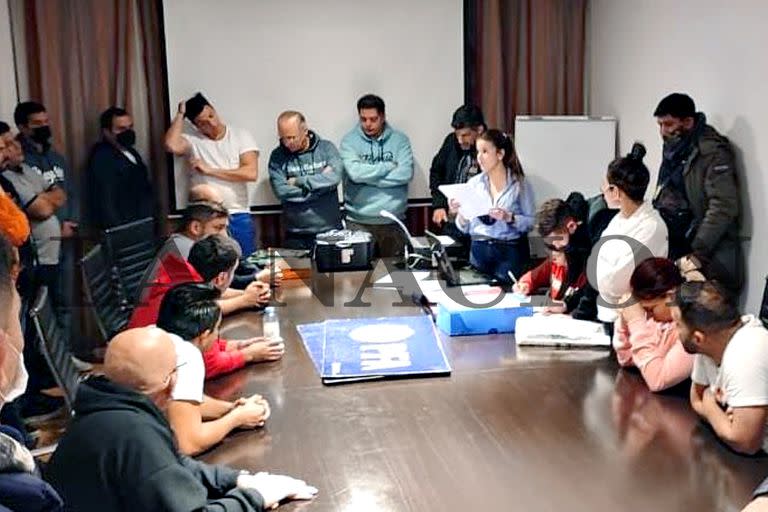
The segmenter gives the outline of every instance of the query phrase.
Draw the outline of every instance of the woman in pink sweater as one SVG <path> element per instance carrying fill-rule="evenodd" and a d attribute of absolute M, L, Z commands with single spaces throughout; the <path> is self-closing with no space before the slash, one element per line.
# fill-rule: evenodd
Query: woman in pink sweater
<path fill-rule="evenodd" d="M 673 299 L 675 291 L 683 281 L 680 271 L 672 261 L 664 258 L 648 258 L 638 265 L 631 276 L 630 285 L 635 304 L 621 310 L 616 323 L 613 343 L 620 366 L 637 366 L 650 390 L 655 392 L 670 388 L 690 377 L 693 364 L 693 355 L 686 353 L 679 339 L 669 306 Z"/>

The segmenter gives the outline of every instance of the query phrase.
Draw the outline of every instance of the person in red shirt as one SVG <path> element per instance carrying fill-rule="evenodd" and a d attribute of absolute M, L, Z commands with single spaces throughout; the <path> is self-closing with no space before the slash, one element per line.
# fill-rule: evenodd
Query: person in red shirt
<path fill-rule="evenodd" d="M 168 290 L 174 286 L 186 282 L 199 282 L 210 283 L 222 292 L 218 303 L 224 315 L 245 309 L 262 307 L 269 301 L 271 294 L 268 285 L 260 281 L 254 281 L 243 290 L 236 290 L 229 288 L 240 258 L 240 249 L 237 243 L 229 237 L 221 235 L 212 235 L 194 243 L 187 261 L 171 246 L 157 256 L 127 328 L 145 327 L 156 323 L 161 302 Z M 283 342 L 256 337 L 248 339 L 233 340 L 217 339 L 204 354 L 207 379 L 239 369 L 248 363 L 280 360 L 284 351 Z"/>
<path fill-rule="evenodd" d="M 568 313 L 576 307 L 587 284 L 586 263 L 590 250 L 589 237 L 579 211 L 587 204 L 581 194 L 573 194 L 565 201 L 558 199 L 551 199 L 543 203 L 536 215 L 536 226 L 539 234 L 545 241 L 551 255 L 540 265 L 523 275 L 513 287 L 513 291 L 527 296 L 541 288 L 547 287 L 549 297 L 556 303 L 545 308 L 548 313 Z"/>

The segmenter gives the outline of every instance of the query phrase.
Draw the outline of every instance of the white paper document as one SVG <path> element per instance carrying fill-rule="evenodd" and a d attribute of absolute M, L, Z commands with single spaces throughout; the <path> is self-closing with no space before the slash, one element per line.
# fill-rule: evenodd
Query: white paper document
<path fill-rule="evenodd" d="M 441 185 L 437 188 L 449 199 L 454 199 L 460 203 L 459 213 L 466 219 L 471 219 L 488 214 L 492 206 L 491 198 L 488 194 L 484 194 L 466 183 L 462 184 L 451 184 Z"/>
<path fill-rule="evenodd" d="M 499 295 L 505 295 L 500 306 L 495 307 L 514 306 L 519 306 L 518 296 L 510 297 L 514 294 L 505 294 L 501 288 L 484 284 L 472 285 L 450 288 L 444 281 L 434 280 L 419 281 L 419 287 L 429 303 L 434 304 L 442 304 L 454 309 L 469 308 L 453 299 L 450 295 L 461 294 L 466 298 L 466 301 L 479 307 L 495 302 Z M 450 290 L 450 294 L 445 290 Z"/>
<path fill-rule="evenodd" d="M 567 347 L 610 347 L 611 339 L 605 333 L 603 325 L 599 323 L 574 319 L 568 315 L 558 314 L 545 315 L 540 312 L 530 317 L 517 318 L 515 330 L 515 338 L 518 345 L 560 346 Z"/>

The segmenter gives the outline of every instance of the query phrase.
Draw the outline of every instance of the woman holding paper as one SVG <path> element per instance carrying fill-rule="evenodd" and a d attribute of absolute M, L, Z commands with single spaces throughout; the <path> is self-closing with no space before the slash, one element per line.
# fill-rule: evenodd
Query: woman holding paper
<path fill-rule="evenodd" d="M 679 340 L 679 335 L 672 317 L 669 305 L 673 301 L 676 290 L 684 281 L 679 269 L 672 261 L 665 258 L 649 258 L 640 263 L 632 274 L 630 282 L 633 299 L 633 304 L 621 310 L 618 316 L 613 343 L 619 364 L 624 367 L 633 366 L 637 367 L 650 390 L 655 392 L 667 389 L 689 378 L 692 370 L 694 356 L 686 352 Z"/>
<path fill-rule="evenodd" d="M 526 268 L 530 259 L 527 233 L 532 229 L 535 213 L 535 205 L 533 191 L 518 160 L 511 138 L 499 130 L 491 129 L 478 136 L 476 143 L 478 163 L 482 172 L 469 180 L 466 185 L 478 197 L 487 201 L 487 212 L 481 216 L 474 204 L 463 207 L 458 200 L 452 198 L 449 204 L 452 213 L 456 213 L 456 224 L 459 230 L 472 236 L 470 263 L 480 271 L 493 276 L 504 282 L 509 282 L 509 272 L 519 277 Z M 473 210 L 472 214 L 466 213 Z"/>

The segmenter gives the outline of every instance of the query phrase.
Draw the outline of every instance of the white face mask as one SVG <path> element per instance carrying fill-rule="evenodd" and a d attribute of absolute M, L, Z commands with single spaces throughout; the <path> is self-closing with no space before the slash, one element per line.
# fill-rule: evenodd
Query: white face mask
<path fill-rule="evenodd" d="M 6 403 L 12 401 L 22 394 L 26 389 L 28 377 L 24 365 L 23 354 L 13 344 L 8 342 L 7 339 L 0 339 L 0 343 L 4 345 L 0 348 L 3 352 L 0 362 L 0 408 Z M 0 334 L 0 338 L 4 337 Z"/>
<path fill-rule="evenodd" d="M 21 329 L 19 322 L 20 299 L 14 288 L 10 297 L 10 307 L 6 310 L 5 329 L 0 329 L 0 407 L 5 403 L 13 400 L 22 394 L 26 389 L 28 377 L 24 364 L 23 353 L 23 345 Z"/>

